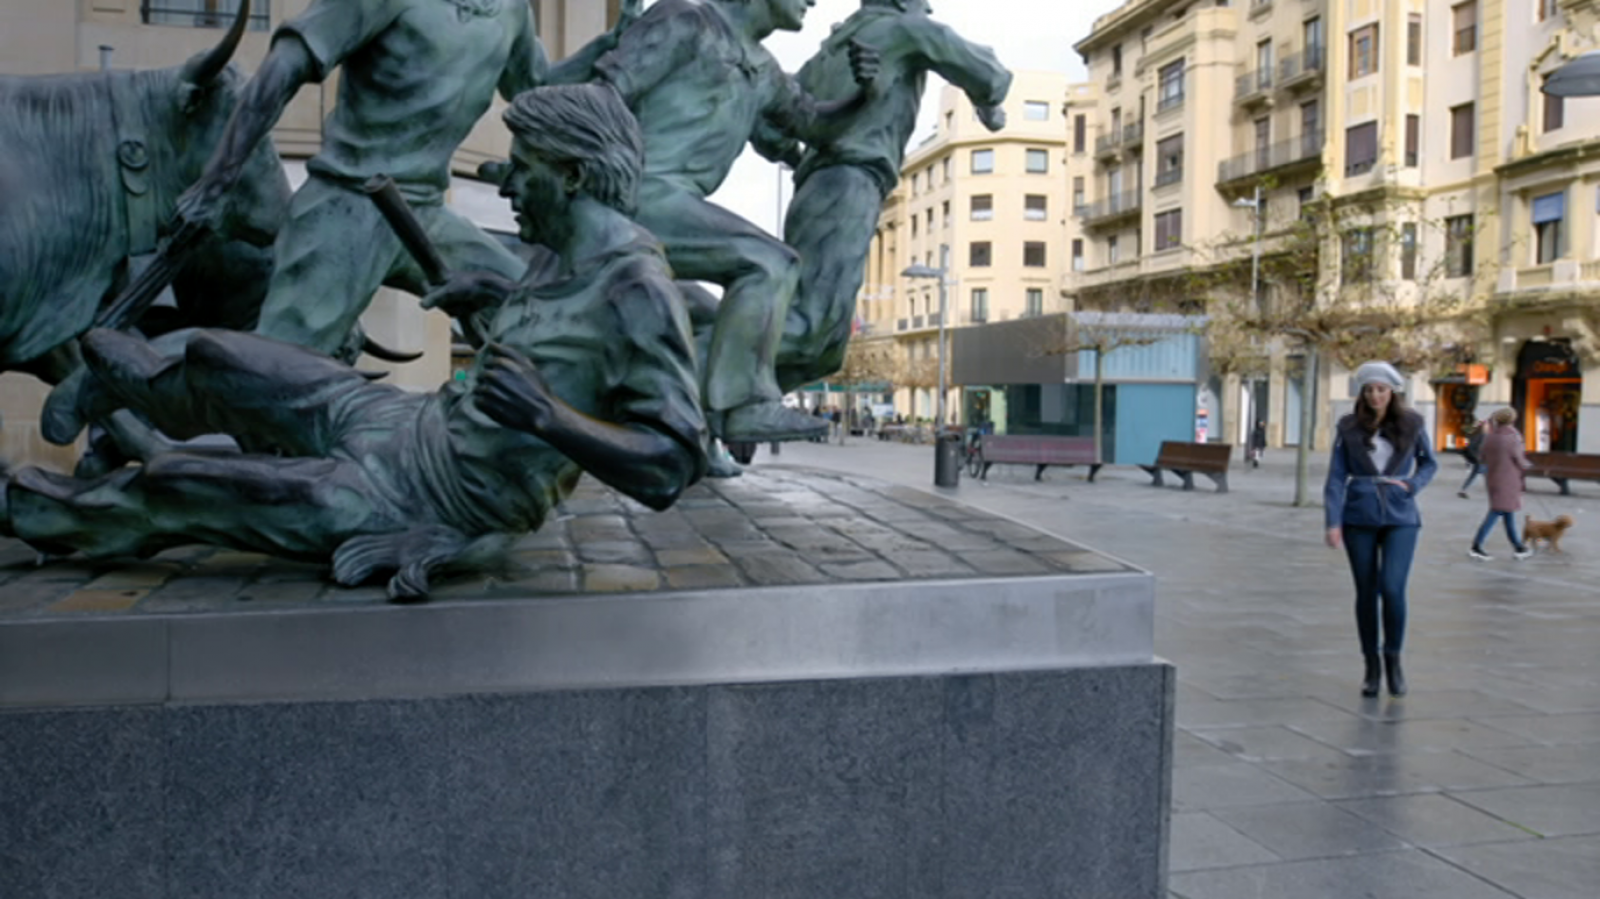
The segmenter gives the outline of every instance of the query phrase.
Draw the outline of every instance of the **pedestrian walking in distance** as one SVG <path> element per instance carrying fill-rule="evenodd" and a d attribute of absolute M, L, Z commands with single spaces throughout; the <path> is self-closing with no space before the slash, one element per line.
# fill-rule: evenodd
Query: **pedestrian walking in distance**
<path fill-rule="evenodd" d="M 1266 422 L 1258 421 L 1253 429 L 1249 439 L 1249 455 L 1252 468 L 1259 468 L 1261 459 L 1267 445 Z"/>
<path fill-rule="evenodd" d="M 1469 498 L 1468 489 L 1475 479 L 1485 472 L 1482 460 L 1482 446 L 1485 438 L 1488 425 L 1488 421 L 1478 421 L 1472 427 L 1467 444 L 1463 451 L 1463 456 L 1469 467 L 1469 473 L 1458 492 L 1459 498 Z"/>
<path fill-rule="evenodd" d="M 1523 471 L 1531 466 L 1524 450 L 1524 439 L 1515 426 L 1516 412 L 1509 408 L 1503 408 L 1496 411 L 1489 419 L 1481 453 L 1489 502 L 1489 509 L 1473 540 L 1468 556 L 1476 560 L 1487 561 L 1492 558 L 1482 546 L 1497 519 L 1503 521 L 1506 534 L 1513 547 L 1513 558 L 1520 561 L 1531 556 L 1532 552 L 1519 537 L 1516 528 L 1516 513 L 1520 511 L 1523 489 Z"/>
<path fill-rule="evenodd" d="M 1324 493 L 1327 545 L 1345 548 L 1356 590 L 1355 613 L 1358 635 L 1365 663 L 1362 696 L 1376 696 L 1385 673 L 1391 696 L 1405 695 L 1407 687 L 1400 664 L 1407 618 L 1406 588 L 1422 521 L 1415 497 L 1434 477 L 1438 467 L 1421 416 L 1408 408 L 1403 397 L 1404 381 L 1397 370 L 1386 362 L 1368 362 L 1359 367 L 1354 379 L 1359 391 L 1354 411 L 1338 422 Z"/>

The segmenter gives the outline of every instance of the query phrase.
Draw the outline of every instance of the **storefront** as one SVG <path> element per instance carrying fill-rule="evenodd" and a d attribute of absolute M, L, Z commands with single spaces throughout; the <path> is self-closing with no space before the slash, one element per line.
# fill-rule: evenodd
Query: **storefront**
<path fill-rule="evenodd" d="M 1551 338 L 1525 342 L 1518 354 L 1517 367 L 1513 382 L 1512 405 L 1518 412 L 1528 451 L 1577 451 L 1579 412 L 1581 404 L 1582 378 L 1580 361 L 1567 338 Z"/>
<path fill-rule="evenodd" d="M 1479 417 L 1476 412 L 1480 390 L 1489 380 L 1488 366 L 1476 364 L 1462 364 L 1456 373 L 1436 380 L 1432 385 L 1436 396 L 1435 431 L 1436 451 L 1459 451 L 1467 445 L 1470 428 Z"/>

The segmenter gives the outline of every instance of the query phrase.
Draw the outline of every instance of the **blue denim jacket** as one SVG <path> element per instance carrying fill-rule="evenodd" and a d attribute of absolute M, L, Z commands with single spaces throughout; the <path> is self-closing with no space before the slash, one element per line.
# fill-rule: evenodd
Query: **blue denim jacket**
<path fill-rule="evenodd" d="M 1415 497 L 1432 479 L 1438 468 L 1428 435 L 1419 422 L 1412 446 L 1396 446 L 1394 454 L 1383 473 L 1377 470 L 1363 442 L 1362 433 L 1353 415 L 1348 415 L 1338 423 L 1324 494 L 1325 517 L 1328 528 L 1349 525 L 1373 527 L 1422 524 Z M 1384 478 L 1406 482 L 1410 488 L 1384 483 Z"/>

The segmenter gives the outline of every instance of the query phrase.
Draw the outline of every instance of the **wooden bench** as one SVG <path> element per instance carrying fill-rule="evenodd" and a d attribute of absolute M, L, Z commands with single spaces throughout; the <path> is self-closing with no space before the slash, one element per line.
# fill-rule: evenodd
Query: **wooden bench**
<path fill-rule="evenodd" d="M 1228 444 L 1163 441 L 1154 464 L 1139 466 L 1153 476 L 1153 486 L 1164 486 L 1162 471 L 1167 470 L 1177 474 L 1183 481 L 1182 490 L 1194 490 L 1193 474 L 1197 472 L 1207 475 L 1217 486 L 1217 493 L 1228 493 L 1227 476 L 1232 447 Z"/>
<path fill-rule="evenodd" d="M 1543 477 L 1554 481 L 1558 486 L 1562 495 L 1570 495 L 1569 480 L 1581 480 L 1600 481 L 1600 455 L 1568 452 L 1530 452 L 1526 454 L 1533 467 L 1525 471 L 1525 476 Z"/>
<path fill-rule="evenodd" d="M 1096 459 L 1093 437 L 1044 435 L 1030 436 L 1008 435 L 987 435 L 982 438 L 980 446 L 980 479 L 986 479 L 989 468 L 995 464 L 1030 464 L 1036 466 L 1035 480 L 1041 480 L 1045 468 L 1051 465 L 1067 466 L 1090 465 L 1088 480 L 1092 483 L 1101 465 Z"/>

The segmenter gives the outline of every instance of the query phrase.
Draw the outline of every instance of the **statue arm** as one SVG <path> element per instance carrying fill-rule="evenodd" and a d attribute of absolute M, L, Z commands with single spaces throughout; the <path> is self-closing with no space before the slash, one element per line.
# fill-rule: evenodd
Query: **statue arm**
<path fill-rule="evenodd" d="M 520 5 L 521 9 L 519 17 L 519 31 L 505 69 L 502 73 L 497 88 L 500 95 L 509 102 L 519 94 L 545 83 L 549 75 L 549 62 L 544 48 L 537 35 L 532 16 L 531 6 Z"/>
<path fill-rule="evenodd" d="M 624 35 L 641 15 L 643 0 L 624 0 L 617 21 L 610 30 L 591 41 L 569 57 L 549 70 L 546 76 L 547 84 L 572 84 L 585 83 L 596 78 L 596 64 L 604 56 L 618 47 Z"/>
<path fill-rule="evenodd" d="M 704 454 L 662 427 L 641 419 L 619 424 L 590 417 L 560 399 L 540 375 L 536 366 L 519 352 L 500 344 L 491 344 L 482 351 L 484 361 L 475 396 L 480 409 L 502 425 L 537 436 L 568 457 L 579 462 L 586 472 L 642 503 L 658 510 L 667 508 L 703 472 Z"/>
<path fill-rule="evenodd" d="M 948 26 L 922 17 L 907 17 L 904 30 L 905 38 L 914 48 L 915 54 L 926 67 L 963 91 L 974 105 L 980 109 L 997 107 L 1004 102 L 1012 81 L 1012 73 L 1002 65 L 992 49 L 966 40 Z"/>
<path fill-rule="evenodd" d="M 702 23 L 691 6 L 644 17 L 633 23 L 618 35 L 614 47 L 591 62 L 594 77 L 614 86 L 631 108 L 639 96 L 665 81 L 697 52 L 702 33 Z"/>
<path fill-rule="evenodd" d="M 853 128 L 861 112 L 867 108 L 877 89 L 874 85 L 880 66 L 880 59 L 876 49 L 853 41 L 849 48 L 852 74 L 858 86 L 857 91 L 847 99 L 835 101 L 822 101 L 809 94 L 795 77 L 772 67 L 774 101 L 768 106 L 766 115 L 779 130 L 812 145 L 829 143 Z"/>
<path fill-rule="evenodd" d="M 264 63 L 247 85 L 201 178 L 178 199 L 176 215 L 181 227 L 213 229 L 222 212 L 223 199 L 237 182 L 252 152 L 277 122 L 287 104 L 300 87 L 316 78 L 316 63 L 309 49 L 296 35 L 276 37 Z"/>
<path fill-rule="evenodd" d="M 784 164 L 794 169 L 799 166 L 803 153 L 801 143 L 763 116 L 757 123 L 755 130 L 750 139 L 751 146 L 761 156 L 771 162 Z"/>

